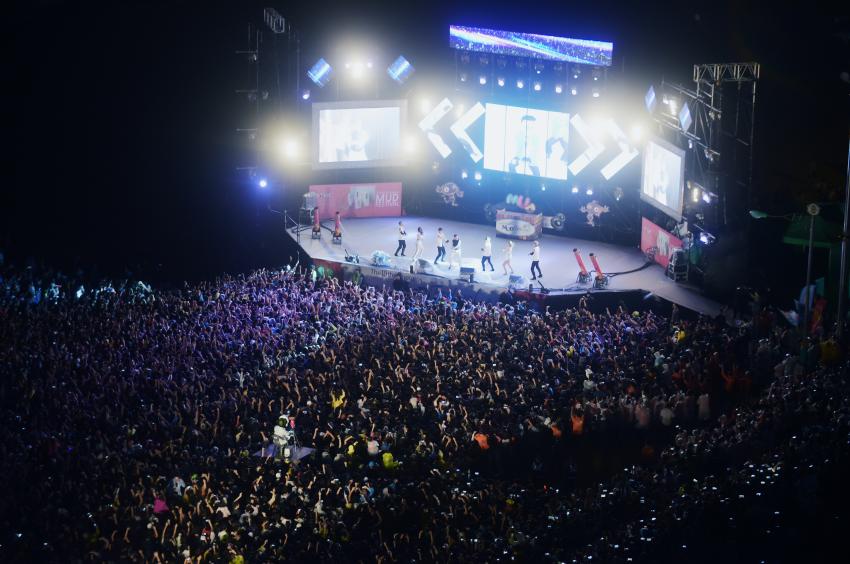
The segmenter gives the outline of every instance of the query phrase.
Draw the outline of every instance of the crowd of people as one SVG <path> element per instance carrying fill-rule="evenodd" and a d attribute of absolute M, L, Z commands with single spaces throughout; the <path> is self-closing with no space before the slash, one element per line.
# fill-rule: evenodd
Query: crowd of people
<path fill-rule="evenodd" d="M 0 419 L 0 466 L 8 490 L 2 501 L 0 552 L 12 558 L 46 561 L 230 562 L 281 561 L 651 561 L 704 558 L 745 530 L 755 556 L 782 548 L 769 542 L 790 524 L 781 509 L 789 487 L 845 459 L 850 429 L 850 397 L 837 343 L 825 335 L 809 340 L 761 311 L 748 323 L 653 311 L 595 310 L 584 300 L 575 308 L 557 311 L 518 304 L 480 304 L 428 288 L 406 292 L 317 278 L 299 267 L 258 271 L 164 291 L 139 282 L 104 283 L 88 288 L 71 278 L 45 277 L 7 267 L 0 281 Z M 276 425 L 288 428 L 304 458 L 270 455 Z M 712 532 L 726 534 L 715 545 L 706 542 Z"/>

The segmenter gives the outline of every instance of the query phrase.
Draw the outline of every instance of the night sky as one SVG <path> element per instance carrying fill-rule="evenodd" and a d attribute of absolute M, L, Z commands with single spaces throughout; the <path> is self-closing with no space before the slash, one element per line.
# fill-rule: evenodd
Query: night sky
<path fill-rule="evenodd" d="M 305 50 L 315 54 L 352 34 L 379 38 L 374 42 L 392 52 L 404 51 L 419 69 L 453 71 L 447 47 L 447 24 L 452 23 L 615 41 L 615 64 L 630 82 L 659 83 L 662 76 L 689 85 L 692 63 L 758 60 L 762 65 L 757 132 L 757 185 L 762 203 L 776 212 L 788 211 L 807 199 L 840 199 L 846 159 L 850 85 L 841 81 L 839 73 L 850 71 L 850 24 L 846 10 L 812 11 L 766 3 L 759 7 L 739 8 L 739 2 L 676 2 L 647 9 L 646 3 L 550 2 L 503 4 L 475 3 L 298 2 L 284 3 L 118 2 L 34 1 L 20 4 L 5 24 L 13 40 L 9 110 L 12 121 L 12 180 L 3 184 L 0 244 L 15 261 L 35 257 L 62 268 L 96 265 L 106 273 L 136 264 L 181 278 L 266 265 L 285 259 L 255 191 L 236 172 L 236 135 L 244 106 L 234 94 L 245 68 L 233 52 L 244 46 L 247 23 L 261 23 L 263 5 L 273 5 L 301 30 Z"/>

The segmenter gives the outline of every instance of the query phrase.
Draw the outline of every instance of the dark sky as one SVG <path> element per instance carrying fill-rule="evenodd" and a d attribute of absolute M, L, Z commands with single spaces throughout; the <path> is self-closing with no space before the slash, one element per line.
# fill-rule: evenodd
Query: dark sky
<path fill-rule="evenodd" d="M 848 126 L 847 85 L 839 81 L 839 72 L 850 70 L 847 9 L 818 10 L 811 2 L 794 7 L 769 4 L 741 8 L 738 2 L 679 2 L 648 8 L 645 3 L 555 2 L 515 3 L 510 7 L 490 2 L 414 3 L 309 1 L 296 3 L 106 2 L 33 1 L 19 4 L 12 17 L 6 18 L 7 36 L 13 37 L 10 110 L 14 131 L 11 137 L 13 178 L 3 184 L 0 242 L 12 257 L 38 256 L 63 267 L 76 262 L 109 268 L 140 262 L 165 265 L 189 276 L 192 264 L 212 271 L 244 268 L 277 260 L 266 230 L 258 229 L 263 203 L 235 175 L 235 135 L 242 110 L 234 96 L 242 71 L 233 51 L 243 46 L 247 22 L 260 22 L 263 5 L 273 5 L 301 29 L 305 51 L 318 52 L 353 34 L 373 37 L 376 45 L 405 53 L 422 69 L 452 68 L 445 49 L 449 22 L 615 41 L 615 63 L 630 81 L 658 82 L 661 76 L 688 82 L 693 62 L 759 61 L 763 64 L 758 135 L 760 180 L 786 193 L 790 184 L 807 182 L 813 171 L 841 187 Z"/>

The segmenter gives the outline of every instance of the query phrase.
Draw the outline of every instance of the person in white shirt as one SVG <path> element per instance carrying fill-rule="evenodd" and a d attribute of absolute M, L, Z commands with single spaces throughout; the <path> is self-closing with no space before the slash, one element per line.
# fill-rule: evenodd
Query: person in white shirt
<path fill-rule="evenodd" d="M 452 266 L 456 263 L 461 267 L 461 257 L 462 251 L 461 246 L 461 242 L 458 235 L 455 233 L 451 241 L 451 258 L 449 264 L 449 269 L 452 269 Z"/>
<path fill-rule="evenodd" d="M 416 246 L 412 261 L 416 262 L 416 259 L 420 258 L 423 253 L 424 249 L 424 232 L 421 226 L 417 228 L 416 239 Z"/>
<path fill-rule="evenodd" d="M 401 252 L 401 256 L 405 256 L 406 244 L 406 231 L 403 222 L 399 220 L 398 225 L 398 246 L 393 256 L 399 256 L 399 252 Z"/>
<path fill-rule="evenodd" d="M 276 457 L 280 458 L 284 456 L 284 449 L 289 445 L 292 438 L 292 433 L 287 426 L 288 418 L 281 416 L 278 421 L 273 430 L 273 443 L 276 448 Z"/>
<path fill-rule="evenodd" d="M 437 256 L 434 261 L 435 266 L 439 262 L 445 262 L 446 249 L 445 248 L 445 235 L 443 231 L 442 227 L 438 227 L 436 238 L 437 250 Z"/>
<path fill-rule="evenodd" d="M 484 244 L 482 248 L 482 257 L 481 261 L 482 267 L 482 271 L 486 271 L 485 264 L 489 263 L 492 272 L 494 269 L 491 259 L 492 251 L 492 245 L 491 240 L 488 235 L 485 239 Z"/>
<path fill-rule="evenodd" d="M 542 274 L 539 263 L 540 261 L 540 245 L 539 241 L 534 241 L 531 254 L 529 253 L 532 257 L 531 272 L 532 276 L 532 280 L 536 280 L 538 277 L 542 278 Z M 535 269 L 537 270 L 537 274 L 535 276 Z"/>
<path fill-rule="evenodd" d="M 510 268 L 510 273 L 513 274 L 514 270 L 512 267 L 512 257 L 513 249 L 514 245 L 512 241 L 508 241 L 506 245 L 503 250 L 504 259 L 502 264 L 504 272 L 504 275 L 508 275 L 508 268 Z"/>

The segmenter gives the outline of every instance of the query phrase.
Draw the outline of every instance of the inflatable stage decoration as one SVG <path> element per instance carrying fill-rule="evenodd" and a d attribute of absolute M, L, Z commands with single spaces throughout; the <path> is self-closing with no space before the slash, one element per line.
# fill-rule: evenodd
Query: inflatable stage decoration
<path fill-rule="evenodd" d="M 457 200 L 464 197 L 464 193 L 456 183 L 452 182 L 447 182 L 447 183 L 437 186 L 435 190 L 441 197 L 444 203 L 451 206 L 456 207 L 458 206 Z"/>
<path fill-rule="evenodd" d="M 528 213 L 534 213 L 536 210 L 536 206 L 529 197 L 525 197 L 520 195 L 508 194 L 505 199 L 505 203 L 509 205 L 513 205 L 523 210 Z"/>
<path fill-rule="evenodd" d="M 582 206 L 579 210 L 582 213 L 586 215 L 588 225 L 595 226 L 595 220 L 599 218 L 602 214 L 610 211 L 609 207 L 601 204 L 595 200 L 593 200 Z"/>

